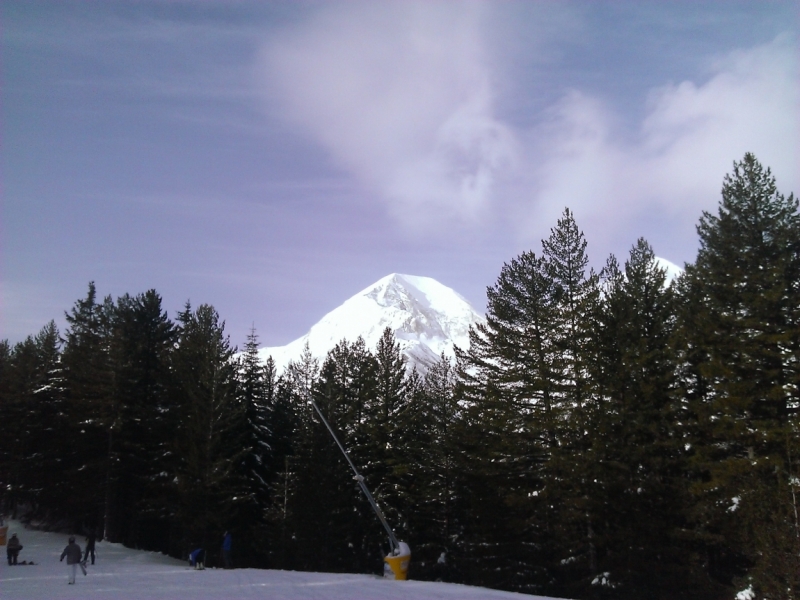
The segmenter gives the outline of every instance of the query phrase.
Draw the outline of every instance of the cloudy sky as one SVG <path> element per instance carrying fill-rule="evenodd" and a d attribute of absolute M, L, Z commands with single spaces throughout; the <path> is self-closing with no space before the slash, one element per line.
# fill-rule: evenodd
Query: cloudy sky
<path fill-rule="evenodd" d="M 693 261 L 697 246 L 695 227 L 702 210 L 715 210 L 723 175 L 749 150 L 773 170 L 783 193 L 800 192 L 798 2 L 756 1 L 320 2 L 4 1 L 0 6 L 2 184 L 0 337 L 15 343 L 53 319 L 63 328 L 63 315 L 94 280 L 101 295 L 135 294 L 155 287 L 172 317 L 188 301 L 215 305 L 234 343 L 240 345 L 253 324 L 264 345 L 282 345 L 300 336 L 325 313 L 384 275 L 394 272 L 430 276 L 460 292 L 480 310 L 502 264 L 526 249 L 538 249 L 566 205 L 587 235 L 592 264 L 600 268 L 610 252 L 622 258 L 640 235 L 648 239 L 658 255 L 680 265 Z"/>

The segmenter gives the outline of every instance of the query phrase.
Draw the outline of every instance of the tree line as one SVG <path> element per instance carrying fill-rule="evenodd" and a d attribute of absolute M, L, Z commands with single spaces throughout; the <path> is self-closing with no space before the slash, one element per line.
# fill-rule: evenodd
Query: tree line
<path fill-rule="evenodd" d="M 444 356 L 424 374 L 409 369 L 389 329 L 373 351 L 361 339 L 341 342 L 320 362 L 308 350 L 279 374 L 273 361 L 260 362 L 255 330 L 240 351 L 233 347 L 213 306 L 186 307 L 170 320 L 156 291 L 99 300 L 94 285 L 67 313 L 63 335 L 52 322 L 20 344 L 0 343 L 0 482 L 2 510 L 52 529 L 101 530 L 106 539 L 183 558 L 192 547 L 206 546 L 211 565 L 225 529 L 234 533 L 236 566 L 375 573 L 388 547 L 383 532 L 331 437 L 310 406 L 312 398 L 336 430 L 397 533 L 412 549 L 412 576 L 569 598 L 730 598 L 746 588 L 754 598 L 797 598 L 800 591 L 800 484 L 798 418 L 800 403 L 800 215 L 796 198 L 780 194 L 770 171 L 748 153 L 724 179 L 717 214 L 704 212 L 698 225 L 699 248 L 696 260 L 671 284 L 645 239 L 638 240 L 622 264 L 612 255 L 598 274 L 589 268 L 585 237 L 567 209 L 537 253 L 525 252 L 504 265 L 495 284 L 488 288 L 486 322 L 471 329 L 469 349 L 457 349 L 455 361 Z"/>

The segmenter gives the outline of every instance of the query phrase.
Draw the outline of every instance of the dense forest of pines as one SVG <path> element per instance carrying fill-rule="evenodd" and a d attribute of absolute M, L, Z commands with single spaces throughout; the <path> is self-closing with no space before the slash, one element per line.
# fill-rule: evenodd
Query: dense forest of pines
<path fill-rule="evenodd" d="M 0 510 L 43 526 L 78 533 L 94 528 L 111 541 L 185 557 L 190 549 L 204 544 L 214 565 L 224 530 L 233 532 L 235 565 L 305 570 L 377 572 L 388 546 L 383 532 L 328 433 L 308 404 L 312 396 L 338 432 L 399 536 L 413 548 L 411 576 L 572 598 L 728 599 L 749 586 L 755 598 L 786 599 L 800 597 L 800 430 L 800 215 L 796 198 L 778 193 L 773 176 L 749 153 L 724 180 L 718 213 L 701 215 L 697 260 L 669 286 L 646 240 L 636 241 L 623 265 L 612 256 L 599 274 L 588 269 L 585 238 L 567 209 L 537 253 L 527 251 L 504 265 L 488 296 L 487 323 L 471 331 L 471 345 L 452 361 L 444 357 L 425 374 L 409 371 L 389 330 L 373 352 L 361 340 L 341 342 L 321 364 L 307 353 L 283 373 L 258 361 L 255 331 L 239 353 L 225 334 L 223 322 L 211 306 L 187 307 L 170 321 L 156 291 L 99 300 L 94 285 L 68 312 L 64 333 L 51 323 L 18 345 L 0 342 Z"/>

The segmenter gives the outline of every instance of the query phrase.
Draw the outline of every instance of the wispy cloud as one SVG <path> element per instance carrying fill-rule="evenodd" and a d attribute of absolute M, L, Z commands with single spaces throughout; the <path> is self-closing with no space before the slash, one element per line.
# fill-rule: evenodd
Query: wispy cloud
<path fill-rule="evenodd" d="M 477 222 L 493 211 L 511 214 L 522 238 L 541 235 L 543 224 L 552 225 L 565 205 L 572 207 L 597 244 L 607 249 L 621 233 L 656 215 L 687 235 L 675 244 L 691 244 L 699 211 L 715 207 L 723 175 L 731 169 L 732 162 L 750 150 L 775 171 L 783 190 L 799 188 L 797 41 L 788 34 L 760 47 L 742 49 L 709 62 L 705 78 L 652 88 L 640 122 L 632 124 L 619 107 L 579 87 L 564 91 L 559 101 L 515 126 L 499 117 L 495 106 L 509 104 L 500 94 L 523 90 L 535 94 L 537 85 L 552 85 L 552 75 L 546 82 L 527 81 L 524 87 L 508 85 L 511 77 L 532 77 L 513 63 L 521 58 L 496 32 L 497 12 L 485 4 L 407 3 L 353 3 L 327 7 L 264 44 L 258 71 L 270 102 L 328 152 L 331 159 L 386 205 L 401 222 L 418 229 L 420 223 Z M 527 49 L 558 69 L 552 48 L 565 43 L 563 34 L 531 30 Z"/>
<path fill-rule="evenodd" d="M 493 112 L 494 93 L 481 26 L 483 8 L 480 4 L 402 3 L 350 3 L 326 10 L 267 44 L 263 50 L 262 72 L 267 90 L 286 110 L 290 119 L 304 127 L 310 136 L 327 149 L 337 164 L 350 172 L 374 194 L 388 202 L 391 212 L 405 223 L 417 227 L 426 219 L 453 218 L 471 220 L 478 216 L 490 200 L 496 176 L 515 162 L 517 150 L 513 132 Z"/>
<path fill-rule="evenodd" d="M 655 212 L 690 235 L 702 209 L 712 210 L 718 200 L 723 175 L 731 170 L 733 160 L 740 160 L 745 152 L 752 152 L 776 174 L 780 188 L 788 192 L 800 188 L 799 101 L 795 40 L 783 35 L 768 45 L 737 51 L 714 61 L 705 82 L 685 81 L 651 91 L 645 116 L 634 140 L 621 134 L 619 124 L 623 117 L 597 99 L 579 91 L 570 91 L 550 112 L 550 118 L 528 138 L 526 163 L 531 166 L 526 184 L 534 191 L 527 212 L 526 226 L 544 221 L 551 223 L 566 204 L 588 223 L 594 239 L 609 241 L 638 219 L 648 219 Z"/>

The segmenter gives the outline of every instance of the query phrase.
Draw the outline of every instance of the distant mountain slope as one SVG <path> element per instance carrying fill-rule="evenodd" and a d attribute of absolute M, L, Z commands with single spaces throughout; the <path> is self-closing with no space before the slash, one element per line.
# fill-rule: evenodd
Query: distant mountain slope
<path fill-rule="evenodd" d="M 666 270 L 666 282 L 667 284 L 671 283 L 674 279 L 683 274 L 684 271 L 685 270 L 666 259 L 658 257 L 654 257 L 656 261 L 660 267 Z"/>
<path fill-rule="evenodd" d="M 452 357 L 454 344 L 465 349 L 468 345 L 468 331 L 471 324 L 483 322 L 484 318 L 458 293 L 431 278 L 398 274 L 390 274 L 363 290 L 323 317 L 307 334 L 285 346 L 259 349 L 259 355 L 264 361 L 269 356 L 273 357 L 280 372 L 293 360 L 299 359 L 306 342 L 314 356 L 323 359 L 330 350 L 343 339 L 353 342 L 361 335 L 369 349 L 374 349 L 385 328 L 390 327 L 409 362 L 423 372 L 444 353 Z"/>

